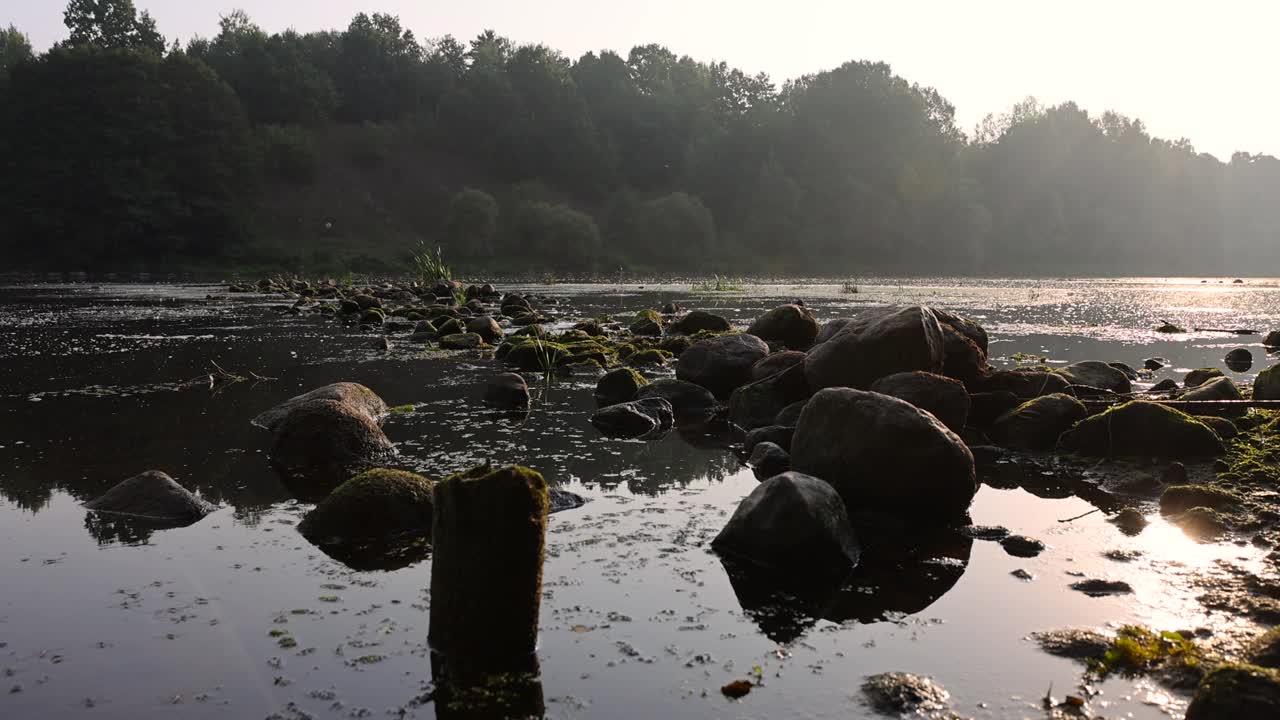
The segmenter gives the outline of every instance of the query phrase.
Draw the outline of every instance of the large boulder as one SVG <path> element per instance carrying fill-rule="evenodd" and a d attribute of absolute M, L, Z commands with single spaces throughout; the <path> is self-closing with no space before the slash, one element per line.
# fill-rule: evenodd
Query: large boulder
<path fill-rule="evenodd" d="M 970 406 L 970 397 L 961 381 L 940 375 L 921 371 L 914 371 L 885 376 L 871 385 L 871 391 L 900 399 L 931 413 L 956 434 L 965 428 Z"/>
<path fill-rule="evenodd" d="M 1027 399 L 1055 393 L 1065 392 L 1071 383 L 1064 376 L 1050 371 L 1035 369 L 1015 369 L 1011 370 L 998 370 L 987 373 L 970 388 L 974 392 L 1011 392 L 1017 397 Z"/>
<path fill-rule="evenodd" d="M 860 552 L 844 503 L 831 485 L 819 479 L 795 472 L 786 472 L 762 482 L 740 504 L 726 525 L 711 544 L 715 551 L 768 570 L 789 573 L 811 573 L 848 572 L 857 564 Z"/>
<path fill-rule="evenodd" d="M 504 410 L 524 410 L 530 406 L 530 392 L 526 381 L 521 375 L 514 373 L 501 373 L 490 379 L 486 386 L 482 400 L 489 405 Z"/>
<path fill-rule="evenodd" d="M 1252 398 L 1256 400 L 1280 400 L 1280 364 L 1261 371 L 1254 380 Z"/>
<path fill-rule="evenodd" d="M 1129 393 L 1132 388 L 1128 376 L 1122 371 L 1104 362 L 1091 360 L 1074 363 L 1056 371 L 1068 380 L 1071 385 L 1080 385 L 1098 388 L 1121 394 Z"/>
<path fill-rule="evenodd" d="M 671 404 L 662 398 L 647 398 L 624 403 L 611 405 L 598 410 L 590 416 L 590 422 L 604 435 L 614 437 L 639 437 L 669 429 L 673 425 L 674 415 Z"/>
<path fill-rule="evenodd" d="M 761 380 L 791 367 L 804 361 L 806 354 L 802 352 L 791 350 L 787 350 L 772 353 L 755 364 L 752 369 L 752 380 Z"/>
<path fill-rule="evenodd" d="M 670 325 L 670 332 L 680 334 L 692 335 L 701 331 L 716 332 L 714 333 L 728 332 L 732 327 L 729 321 L 724 317 L 700 310 L 693 310 L 677 320 Z"/>
<path fill-rule="evenodd" d="M 640 336 L 661 336 L 663 332 L 663 320 L 661 315 L 656 310 L 648 309 L 639 312 L 629 327 L 631 333 Z"/>
<path fill-rule="evenodd" d="M 271 454 L 272 464 L 288 479 L 298 481 L 289 483 L 295 488 L 306 487 L 300 494 L 310 497 L 322 496 L 361 470 L 366 469 L 393 451 L 393 445 L 370 415 L 362 410 L 335 400 L 309 400 L 294 407 L 276 428 Z"/>
<path fill-rule="evenodd" d="M 1202 680 L 1185 714 L 1186 720 L 1272 720 L 1280 716 L 1280 672 L 1273 669 L 1243 664 L 1230 664 L 1217 667 Z"/>
<path fill-rule="evenodd" d="M 715 396 L 705 387 L 689 382 L 667 378 L 654 381 L 639 388 L 636 399 L 660 398 L 670 402 L 676 416 L 682 418 L 705 417 L 715 413 L 719 404 Z"/>
<path fill-rule="evenodd" d="M 771 425 L 781 410 L 794 403 L 805 400 L 810 396 L 803 365 L 797 364 L 774 375 L 742 386 L 733 391 L 729 400 L 730 420 L 745 430 Z"/>
<path fill-rule="evenodd" d="M 955 517 L 965 512 L 977 490 L 973 456 L 963 442 L 931 414 L 904 401 L 881 394 L 845 388 L 827 388 L 813 396 L 803 410 L 791 445 L 792 469 L 829 481 L 852 508 L 874 507 L 906 515 Z"/>
<path fill-rule="evenodd" d="M 647 380 L 639 373 L 633 369 L 624 367 L 611 370 L 598 380 L 594 395 L 598 408 L 632 401 L 636 399 L 641 388 L 647 384 Z"/>
<path fill-rule="evenodd" d="M 849 323 L 853 322 L 853 318 L 835 318 L 822 324 L 818 334 L 814 341 L 814 345 L 826 342 L 846 327 Z"/>
<path fill-rule="evenodd" d="M 1066 394 L 1054 393 L 1029 400 L 998 418 L 992 426 L 991 437 L 1005 446 L 1035 450 L 1050 450 L 1055 447 L 1060 436 L 1088 415 L 1088 411 L 1080 401 Z"/>
<path fill-rule="evenodd" d="M 987 353 L 969 336 L 958 331 L 944 322 L 941 326 L 943 333 L 944 360 L 942 374 L 960 381 L 968 387 L 974 386 L 988 370 L 987 361 Z"/>
<path fill-rule="evenodd" d="M 775 308 L 765 313 L 750 326 L 747 332 L 771 343 L 776 343 L 793 350 L 804 350 L 812 346 L 819 332 L 819 326 L 812 312 L 802 306 L 794 304 L 787 304 Z"/>
<path fill-rule="evenodd" d="M 390 413 L 387 404 L 373 391 L 361 384 L 348 382 L 341 382 L 321 387 L 290 399 L 260 414 L 252 420 L 252 424 L 273 432 L 296 407 L 315 400 L 332 400 L 364 413 L 376 422 L 380 422 Z"/>
<path fill-rule="evenodd" d="M 680 356 L 676 369 L 676 378 L 708 388 L 717 398 L 727 398 L 733 390 L 751 381 L 752 366 L 769 354 L 768 345 L 760 339 L 750 334 L 730 334 L 698 341 Z"/>
<path fill-rule="evenodd" d="M 1224 450 L 1221 440 L 1208 426 L 1190 415 L 1161 404 L 1143 401 L 1132 401 L 1112 408 L 1079 422 L 1073 429 L 1063 434 L 1059 441 L 1059 448 L 1095 457 L 1142 457 L 1187 458 L 1206 457 L 1221 454 Z"/>
<path fill-rule="evenodd" d="M 922 306 L 884 308 L 868 311 L 848 324 L 829 340 L 814 347 L 805 360 L 805 372 L 810 387 L 816 390 L 831 387 L 867 388 L 879 378 L 899 372 L 918 370 L 937 372 L 942 370 L 944 357 L 942 330 L 932 311 Z"/>
<path fill-rule="evenodd" d="M 789 470 L 790 464 L 789 453 L 780 446 L 772 442 L 765 441 L 756 444 L 748 458 L 747 463 L 752 469 L 757 479 L 762 481 Z"/>
<path fill-rule="evenodd" d="M 1242 400 L 1243 396 L 1233 380 L 1227 377 L 1220 377 L 1208 381 L 1186 392 L 1178 399 L 1188 401 L 1219 401 Z M 1241 416 L 1248 413 L 1248 409 L 1243 407 L 1225 406 L 1202 410 L 1197 410 L 1192 414 L 1203 415 L 1213 415 L 1225 417 Z"/>
<path fill-rule="evenodd" d="M 84 504 L 85 508 L 98 512 L 140 518 L 173 525 L 188 525 L 196 522 L 214 510 L 215 506 L 182 487 L 164 472 L 152 470 L 131 477 L 115 485 L 99 497 Z"/>
<path fill-rule="evenodd" d="M 1213 379 L 1220 377 L 1225 377 L 1222 371 L 1216 368 L 1199 368 L 1192 370 L 1185 374 L 1183 383 L 1185 388 L 1192 388 L 1197 387 Z"/>
<path fill-rule="evenodd" d="M 385 540 L 404 533 L 415 533 L 430 537 L 433 509 L 431 481 L 412 473 L 389 469 L 374 469 L 359 474 L 339 486 L 305 516 L 299 527 L 300 533 L 316 542 L 334 542 L 368 540 Z"/>
<path fill-rule="evenodd" d="M 974 320 L 959 315 L 938 307 L 931 308 L 941 324 L 948 326 L 971 341 L 985 356 L 989 350 L 989 343 L 988 336 L 984 328 Z"/>
<path fill-rule="evenodd" d="M 974 393 L 970 394 L 970 408 L 967 422 L 968 426 L 978 428 L 986 428 L 992 425 L 1002 416 L 1021 405 L 1023 400 L 1013 393 L 1008 391 Z"/>

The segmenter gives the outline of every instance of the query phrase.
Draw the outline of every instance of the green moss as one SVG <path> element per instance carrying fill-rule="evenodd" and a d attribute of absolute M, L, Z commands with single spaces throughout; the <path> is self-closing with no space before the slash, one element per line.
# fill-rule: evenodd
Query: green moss
<path fill-rule="evenodd" d="M 370 308 L 362 312 L 358 320 L 361 324 L 382 325 L 385 321 L 385 316 L 382 310 L 375 308 Z"/>
<path fill-rule="evenodd" d="M 414 412 L 416 406 L 412 404 L 407 404 L 389 408 L 389 412 L 393 414 L 408 414 Z"/>
<path fill-rule="evenodd" d="M 1121 628 L 1103 656 L 1090 662 L 1090 669 L 1101 677 L 1115 672 L 1124 675 L 1140 675 L 1159 669 L 1165 670 L 1179 668 L 1200 668 L 1202 657 L 1200 649 L 1191 641 L 1174 632 L 1157 632 L 1138 626 L 1126 626 Z"/>
<path fill-rule="evenodd" d="M 678 357 L 693 344 L 693 340 L 687 336 L 678 335 L 664 338 L 659 345 L 659 349 L 670 353 L 674 357 Z"/>
<path fill-rule="evenodd" d="M 1186 720 L 1269 720 L 1280 716 L 1280 671 L 1244 664 L 1226 664 L 1216 668 L 1204 678 L 1186 712 Z"/>
<path fill-rule="evenodd" d="M 1160 509 L 1162 513 L 1169 514 L 1181 513 L 1195 507 L 1204 507 L 1216 509 L 1234 508 L 1240 504 L 1241 498 L 1234 493 L 1214 487 L 1202 485 L 1176 485 L 1166 489 L 1160 499 Z"/>
<path fill-rule="evenodd" d="M 1095 457 L 1144 457 L 1189 458 L 1214 456 L 1222 453 L 1224 448 L 1221 440 L 1208 426 L 1188 414 L 1164 405 L 1143 401 L 1132 401 L 1117 405 L 1077 423 L 1074 428 L 1062 435 L 1059 441 L 1060 449 Z"/>
<path fill-rule="evenodd" d="M 591 340 L 592 336 L 583 330 L 573 329 L 564 332 L 554 340 L 561 343 L 571 343 Z"/>
<path fill-rule="evenodd" d="M 647 336 L 661 336 L 663 329 L 663 321 L 661 316 L 656 310 L 646 309 L 637 313 L 634 319 L 630 324 L 629 329 L 634 335 Z"/>
<path fill-rule="evenodd" d="M 448 318 L 437 325 L 437 332 L 442 336 L 446 336 L 458 334 L 462 334 L 466 332 L 464 325 L 457 318 Z"/>
<path fill-rule="evenodd" d="M 318 541 L 388 538 L 402 533 L 429 531 L 431 525 L 433 487 L 429 480 L 413 473 L 390 469 L 373 469 L 355 476 L 338 487 L 305 517 L 299 528 L 303 535 Z"/>
<path fill-rule="evenodd" d="M 627 359 L 627 364 L 633 366 L 664 366 L 672 357 L 671 353 L 656 349 L 645 349 L 632 354 Z"/>

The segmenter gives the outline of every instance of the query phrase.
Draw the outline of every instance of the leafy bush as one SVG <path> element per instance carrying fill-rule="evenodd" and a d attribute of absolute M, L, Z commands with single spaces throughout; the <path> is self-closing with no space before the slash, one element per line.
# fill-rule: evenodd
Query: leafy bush
<path fill-rule="evenodd" d="M 518 216 L 516 233 L 519 241 L 519 252 L 524 255 L 542 258 L 554 258 L 556 266 L 568 269 L 583 270 L 592 268 L 601 248 L 601 240 L 599 230 L 590 216 L 563 205 L 554 205 L 547 203 L 531 203 L 522 207 Z"/>
<path fill-rule="evenodd" d="M 493 239 L 498 227 L 499 207 L 494 198 L 482 190 L 467 188 L 456 194 L 451 200 L 446 225 L 446 236 L 451 247 L 465 254 L 486 255 L 491 252 Z"/>
<path fill-rule="evenodd" d="M 674 192 L 639 204 L 632 211 L 621 238 L 627 251 L 637 257 L 655 264 L 669 265 L 680 262 L 687 263 L 705 259 L 712 250 L 715 242 L 715 227 L 712 214 L 698 198 L 683 192 Z"/>

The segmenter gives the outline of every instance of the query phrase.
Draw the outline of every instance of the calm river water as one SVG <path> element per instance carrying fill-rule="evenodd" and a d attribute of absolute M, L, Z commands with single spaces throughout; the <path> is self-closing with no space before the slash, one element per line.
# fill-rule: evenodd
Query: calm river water
<path fill-rule="evenodd" d="M 268 435 L 248 423 L 254 415 L 293 395 L 338 380 L 364 382 L 392 405 L 416 405 L 386 423 L 403 465 L 434 478 L 486 461 L 526 464 L 591 502 L 550 518 L 539 653 L 548 716 L 565 718 L 858 717 L 868 714 L 858 689 L 868 674 L 897 670 L 931 676 L 950 691 L 955 712 L 978 718 L 1044 717 L 1040 702 L 1051 684 L 1060 699 L 1080 682 L 1082 665 L 1043 654 L 1027 637 L 1033 631 L 1139 622 L 1163 629 L 1221 628 L 1228 620 L 1205 613 L 1188 578 L 1231 564 L 1249 567 L 1261 552 L 1241 544 L 1198 544 L 1158 518 L 1139 537 L 1125 537 L 1099 512 L 1065 524 L 1061 519 L 1120 507 L 1101 494 L 1056 489 L 983 486 L 971 511 L 975 524 L 1001 525 L 1044 540 L 1050 549 L 1032 560 L 1010 557 L 996 542 L 951 542 L 943 559 L 907 563 L 863 579 L 809 617 L 734 585 L 708 543 L 756 480 L 717 439 L 678 431 L 654 442 L 603 439 L 588 423 L 595 380 L 557 380 L 537 387 L 533 412 L 522 425 L 491 416 L 478 401 L 496 362 L 468 354 L 439 354 L 396 340 L 390 354 L 372 348 L 372 337 L 323 319 L 282 314 L 285 299 L 229 294 L 217 285 L 38 284 L 0 289 L 0 718 L 433 717 L 426 649 L 430 559 L 391 571 L 356 572 L 327 557 L 294 529 L 308 507 L 292 498 L 267 464 Z M 1258 337 L 1202 332 L 1165 336 L 1151 330 L 1166 319 L 1186 327 L 1280 329 L 1280 283 L 1254 279 L 1242 284 L 1196 280 L 865 280 L 853 295 L 835 285 L 793 281 L 719 293 L 695 293 L 688 284 L 502 286 L 557 298 L 565 317 L 631 312 L 670 301 L 723 314 L 741 325 L 779 303 L 801 298 L 825 321 L 877 303 L 935 304 L 971 316 L 988 328 L 994 365 L 1036 356 L 1055 364 L 1094 358 L 1135 365 L 1154 355 L 1173 361 L 1154 380 L 1221 363 L 1228 349 L 1249 347 L 1256 363 L 1242 381 L 1270 363 Z M 146 469 L 161 469 L 221 507 L 191 528 L 151 532 L 89 518 L 81 505 L 117 482 Z M 1150 683 L 1117 679 L 1104 682 L 1092 710 L 1108 717 L 1180 717 L 1186 699 Z M 277 379 L 211 389 L 187 384 L 214 363 L 234 372 L 254 372 Z M 1129 581 L 1134 595 L 1092 598 L 1067 588 L 1080 575 Z M 739 702 L 725 699 L 718 688 L 759 671 L 764 683 Z"/>

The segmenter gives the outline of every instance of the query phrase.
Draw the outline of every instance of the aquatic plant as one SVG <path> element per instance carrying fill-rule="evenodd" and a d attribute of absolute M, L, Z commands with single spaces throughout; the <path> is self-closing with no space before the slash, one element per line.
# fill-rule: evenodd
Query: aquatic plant
<path fill-rule="evenodd" d="M 1138 626 L 1121 627 L 1110 646 L 1101 658 L 1091 661 L 1090 670 L 1100 676 L 1116 673 L 1127 675 L 1139 675 L 1156 669 L 1169 670 L 1194 670 L 1200 667 L 1202 657 L 1200 649 L 1190 640 L 1184 638 L 1177 632 L 1157 632 Z"/>
<path fill-rule="evenodd" d="M 847 280 L 840 286 L 840 292 L 846 294 L 858 294 L 860 291 L 859 287 L 851 281 Z"/>
<path fill-rule="evenodd" d="M 419 244 L 418 251 L 413 253 L 411 257 L 411 268 L 423 284 L 434 283 L 441 281 L 450 282 L 453 278 L 452 268 L 444 261 L 442 249 L 438 246 L 433 250 L 424 242 Z"/>

